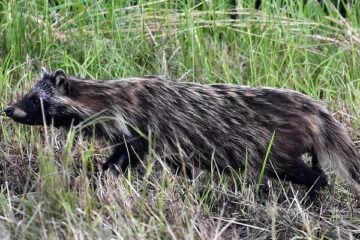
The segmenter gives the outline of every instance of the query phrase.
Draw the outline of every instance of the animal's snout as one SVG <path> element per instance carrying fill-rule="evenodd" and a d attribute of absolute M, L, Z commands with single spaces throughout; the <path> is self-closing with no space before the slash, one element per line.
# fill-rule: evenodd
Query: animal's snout
<path fill-rule="evenodd" d="M 11 106 L 7 106 L 4 110 L 5 114 L 10 117 L 13 115 L 15 108 Z"/>

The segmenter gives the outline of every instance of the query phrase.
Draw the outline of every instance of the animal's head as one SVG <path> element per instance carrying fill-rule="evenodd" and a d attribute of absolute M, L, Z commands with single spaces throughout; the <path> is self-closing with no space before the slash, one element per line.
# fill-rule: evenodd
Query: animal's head
<path fill-rule="evenodd" d="M 30 91 L 21 100 L 16 103 L 6 107 L 4 111 L 7 116 L 19 123 L 30 125 L 43 125 L 45 117 L 47 126 L 53 122 L 55 126 L 64 126 L 71 125 L 72 118 L 67 113 L 66 108 L 67 106 L 66 97 L 69 93 L 69 81 L 68 77 L 64 71 L 60 69 L 52 73 L 41 67 L 41 78 Z"/>

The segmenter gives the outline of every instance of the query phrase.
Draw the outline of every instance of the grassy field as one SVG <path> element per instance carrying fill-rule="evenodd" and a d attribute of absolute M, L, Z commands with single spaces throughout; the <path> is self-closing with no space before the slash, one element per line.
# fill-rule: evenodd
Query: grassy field
<path fill-rule="evenodd" d="M 323 0 L 329 9 L 326 13 L 317 1 L 308 0 L 306 5 L 299 1 L 284 0 L 264 1 L 260 10 L 254 10 L 254 0 L 237 1 L 238 19 L 229 18 L 229 5 L 227 0 L 199 1 L 191 0 L 115 1 L 107 0 L 91 1 L 75 0 L 41 1 L 9 0 L 0 2 L 0 109 L 31 88 L 38 78 L 41 65 L 51 69 L 62 68 L 72 74 L 90 78 L 111 79 L 149 74 L 163 75 L 184 81 L 232 83 L 255 86 L 263 85 L 296 89 L 315 98 L 325 100 L 336 115 L 348 128 L 355 142 L 359 147 L 360 125 L 359 111 L 360 69 L 360 2 L 356 2 L 348 9 L 346 19 L 340 16 L 330 1 Z M 88 177 L 87 166 L 103 161 L 109 149 L 102 143 L 86 139 L 74 139 L 73 135 L 50 128 L 30 127 L 17 124 L 0 115 L 0 239 L 243 239 L 360 239 L 360 205 L 341 181 L 331 177 L 331 185 L 322 191 L 319 201 L 308 207 L 303 204 L 304 189 L 286 182 L 266 180 L 268 194 L 256 194 L 258 179 L 247 179 L 245 174 L 224 175 L 217 172 L 200 171 L 193 181 L 173 174 L 165 164 L 155 156 L 150 156 L 148 162 L 118 178 L 107 172 L 102 180 L 97 177 Z M 95 189 L 92 182 L 98 182 Z"/>

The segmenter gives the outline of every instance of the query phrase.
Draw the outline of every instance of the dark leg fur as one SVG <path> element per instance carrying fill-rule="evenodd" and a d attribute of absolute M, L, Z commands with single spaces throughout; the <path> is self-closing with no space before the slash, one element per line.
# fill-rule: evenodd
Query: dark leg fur
<path fill-rule="evenodd" d="M 312 151 L 311 156 L 312 154 L 312 169 L 320 175 L 320 177 L 317 182 L 316 184 L 318 184 L 320 188 L 326 187 L 328 183 L 327 180 L 326 174 L 325 173 L 321 167 L 317 156 L 315 152 L 316 151 Z M 316 198 L 316 192 L 314 197 L 313 195 L 313 198 Z M 315 188 L 315 191 L 317 191 L 320 189 L 317 190 Z M 310 197 L 311 199 L 311 196 Z"/>
<path fill-rule="evenodd" d="M 317 156 L 314 150 L 311 152 L 312 158 L 312 169 L 314 169 L 316 171 L 321 174 L 325 174 L 324 173 L 321 167 Z"/>
<path fill-rule="evenodd" d="M 282 172 L 278 172 L 279 178 L 283 178 L 296 184 L 304 185 L 308 187 L 309 189 L 308 197 L 310 198 L 310 201 L 314 201 L 316 198 L 319 190 L 327 185 L 327 180 L 326 176 L 320 167 L 316 164 L 311 168 L 306 165 L 303 160 L 299 158 L 292 162 L 292 164 L 289 168 Z M 314 160 L 317 161 L 317 159 Z"/>
<path fill-rule="evenodd" d="M 144 159 L 146 152 L 135 145 L 131 144 L 123 144 L 114 148 L 113 152 L 107 160 L 102 166 L 103 171 L 105 171 L 110 168 L 111 170 L 117 174 L 119 173 L 117 167 L 120 168 L 122 172 L 125 172 L 129 165 L 133 167 L 137 165 L 139 161 L 140 160 Z"/>
<path fill-rule="evenodd" d="M 121 147 L 115 147 L 112 154 L 109 156 L 107 160 L 102 166 L 103 171 L 105 171 L 109 169 L 114 169 L 115 165 L 119 165 L 120 169 L 121 168 L 124 172 L 128 166 L 128 155 L 126 150 L 124 151 L 125 150 Z M 118 164 L 119 163 L 121 164 Z"/>

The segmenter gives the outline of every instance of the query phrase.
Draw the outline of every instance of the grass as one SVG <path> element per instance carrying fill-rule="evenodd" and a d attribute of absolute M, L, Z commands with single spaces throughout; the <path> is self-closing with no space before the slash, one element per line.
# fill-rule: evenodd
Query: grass
<path fill-rule="evenodd" d="M 359 144 L 360 128 L 359 113 L 360 47 L 360 2 L 356 1 L 347 11 L 347 19 L 342 18 L 330 2 L 325 0 L 328 12 L 315 1 L 308 0 L 306 5 L 299 1 L 264 1 L 260 10 L 254 10 L 254 0 L 237 1 L 238 19 L 232 20 L 229 16 L 228 0 L 203 1 L 199 0 L 107 1 L 60 0 L 56 1 L 11 1 L 0 1 L 0 105 L 1 109 L 31 88 L 39 76 L 40 67 L 45 66 L 51 69 L 62 68 L 72 74 L 94 78 L 110 79 L 151 74 L 164 75 L 180 80 L 208 83 L 217 82 L 258 86 L 263 85 L 296 89 L 315 98 L 324 100 L 348 128 L 355 142 Z M 198 177 L 193 181 L 174 175 L 156 154 L 151 152 L 147 163 L 118 177 L 108 173 L 95 190 L 92 183 L 101 180 L 88 177 L 87 166 L 104 160 L 109 150 L 104 144 L 87 139 L 75 139 L 74 134 L 45 128 L 21 126 L 0 115 L 0 192 L 0 238 L 23 239 L 267 239 L 347 239 L 360 237 L 360 208 L 347 188 L 337 180 L 322 192 L 319 202 L 305 209 L 303 202 L 304 189 L 279 181 L 265 180 L 269 192 L 263 196 L 256 196 L 257 179 L 247 179 L 245 173 L 235 172 L 224 174 L 213 169 L 209 172 L 199 171 Z"/>

